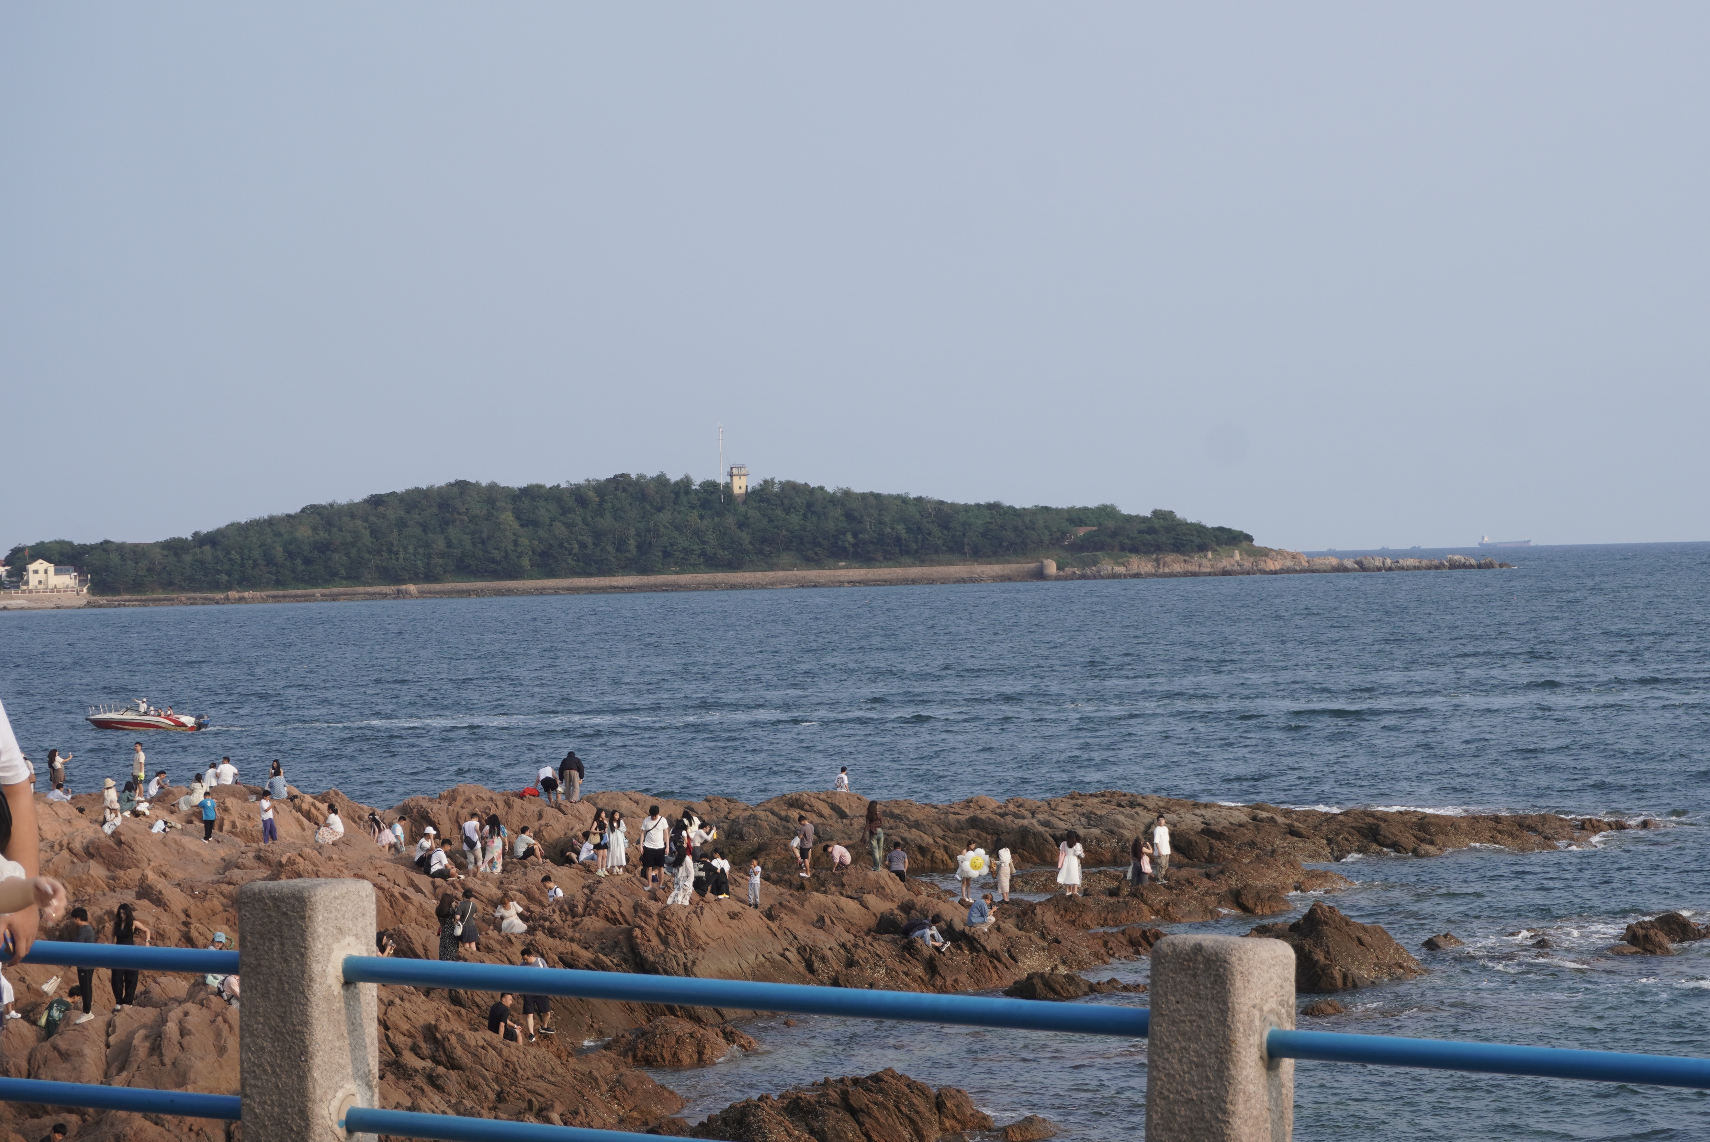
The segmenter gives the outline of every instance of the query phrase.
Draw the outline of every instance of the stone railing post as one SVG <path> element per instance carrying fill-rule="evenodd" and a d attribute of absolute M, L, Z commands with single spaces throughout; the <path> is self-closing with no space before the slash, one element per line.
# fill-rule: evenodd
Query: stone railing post
<path fill-rule="evenodd" d="M 1146 1137 L 1149 1142 L 1289 1142 L 1292 1132 L 1293 1060 L 1266 1058 L 1263 1039 L 1271 1028 L 1294 1029 L 1295 956 L 1290 944 L 1270 939 L 1201 935 L 1171 935 L 1158 942 L 1151 952 L 1150 1021 L 1147 1050 Z"/>
<path fill-rule="evenodd" d="M 376 909 L 373 885 L 361 880 L 301 879 L 252 882 L 242 887 L 237 898 L 241 949 L 240 1053 L 244 1142 L 342 1142 L 351 1137 L 373 1142 L 375 1135 L 348 1135 L 338 1124 L 347 1105 L 377 1106 L 378 1058 L 376 986 L 343 983 L 343 957 L 374 954 Z"/>

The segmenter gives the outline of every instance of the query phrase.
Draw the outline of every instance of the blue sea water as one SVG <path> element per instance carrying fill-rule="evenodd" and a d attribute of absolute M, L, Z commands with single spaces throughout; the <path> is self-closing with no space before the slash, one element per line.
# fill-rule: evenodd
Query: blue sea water
<path fill-rule="evenodd" d="M 1628 921 L 1673 908 L 1703 914 L 1710 728 L 1710 543 L 1517 550 L 1510 571 L 658 594 L 0 614 L 0 692 L 26 752 L 73 751 L 73 785 L 85 790 L 127 769 L 130 736 L 90 730 L 82 720 L 86 704 L 142 697 L 213 717 L 204 734 L 146 738 L 149 759 L 180 777 L 225 753 L 250 777 L 280 757 L 294 783 L 385 805 L 465 781 L 516 788 L 571 746 L 588 762 L 590 787 L 755 799 L 829 784 L 841 764 L 867 795 L 935 801 L 1119 788 L 1215 801 L 1653 816 L 1670 827 L 1605 835 L 1596 846 L 1526 856 L 1487 850 L 1345 862 L 1336 867 L 1358 883 L 1333 903 L 1410 945 L 1450 929 L 1467 947 L 1420 956 L 1432 971 L 1423 979 L 1341 996 L 1350 1013 L 1314 1025 L 1330 1029 L 1710 1056 L 1710 946 L 1688 945 L 1672 959 L 1601 956 Z M 1062 1037 L 807 1019 L 755 1029 L 769 1050 L 701 1071 L 660 1075 L 702 1111 L 796 1083 L 894 1065 L 928 1082 L 962 1085 L 1001 1119 L 1043 1113 L 1076 1139 L 1131 1139 L 1142 1121 L 1145 1046 Z M 1348 1139 L 1400 1134 L 1472 1138 L 1710 1138 L 1710 1096 L 1696 1092 L 1302 1063 L 1297 1078 L 1297 1137 Z M 1145 963 L 1098 973 L 1145 977 Z"/>

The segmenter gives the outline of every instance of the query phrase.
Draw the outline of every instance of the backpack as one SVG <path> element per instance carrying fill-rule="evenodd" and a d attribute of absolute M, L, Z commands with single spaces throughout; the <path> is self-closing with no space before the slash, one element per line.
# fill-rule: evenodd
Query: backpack
<path fill-rule="evenodd" d="M 50 1038 L 60 1027 L 71 1006 L 70 1002 L 63 997 L 53 999 L 47 1006 L 39 1021 L 39 1025 L 45 1029 Z"/>

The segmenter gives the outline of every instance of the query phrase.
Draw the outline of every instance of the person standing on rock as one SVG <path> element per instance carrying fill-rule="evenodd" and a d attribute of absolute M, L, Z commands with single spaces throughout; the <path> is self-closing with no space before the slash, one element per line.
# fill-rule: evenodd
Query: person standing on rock
<path fill-rule="evenodd" d="M 478 925 L 476 920 L 477 906 L 472 889 L 464 888 L 462 895 L 462 899 L 455 909 L 453 918 L 456 926 L 459 930 L 457 935 L 461 953 L 474 953 L 478 951 Z"/>
<path fill-rule="evenodd" d="M 963 852 L 958 855 L 957 877 L 959 882 L 961 903 L 973 903 L 972 885 L 986 869 L 986 860 L 984 850 L 977 847 L 974 842 L 969 842 Z"/>
<path fill-rule="evenodd" d="M 133 905 L 127 902 L 119 905 L 115 915 L 113 929 L 114 943 L 123 946 L 139 944 L 147 947 L 152 936 L 152 930 L 135 918 Z M 116 1003 L 114 1014 L 120 1012 L 125 1006 L 134 1004 L 139 972 L 135 969 L 115 969 L 110 970 L 110 982 Z"/>
<path fill-rule="evenodd" d="M 760 887 L 763 874 L 762 867 L 757 857 L 753 857 L 748 872 L 748 904 L 757 909 L 760 905 Z"/>
<path fill-rule="evenodd" d="M 560 785 L 554 769 L 549 765 L 542 765 L 537 772 L 537 787 L 543 800 L 548 804 L 554 804 L 561 800 Z"/>
<path fill-rule="evenodd" d="M 850 789 L 848 770 L 848 766 L 843 766 L 834 781 L 833 792 L 849 793 Z"/>
<path fill-rule="evenodd" d="M 642 858 L 641 862 L 646 888 L 663 887 L 666 849 L 670 826 L 668 820 L 660 815 L 659 805 L 649 806 L 648 814 L 642 823 Z"/>
<path fill-rule="evenodd" d="M 803 815 L 798 817 L 798 829 L 795 840 L 799 865 L 799 875 L 805 878 L 811 876 L 811 857 L 814 841 L 815 830 L 813 824 Z"/>
<path fill-rule="evenodd" d="M 260 815 L 262 838 L 262 844 L 268 844 L 278 841 L 274 814 L 273 803 L 268 794 L 263 793 L 258 803 Z"/>
<path fill-rule="evenodd" d="M 627 866 L 627 824 L 620 810 L 613 810 L 610 819 L 610 839 L 606 861 L 607 871 L 623 872 Z"/>
<path fill-rule="evenodd" d="M 60 754 L 58 750 L 50 748 L 48 752 L 48 762 L 50 773 L 50 786 L 56 786 L 64 783 L 66 779 L 65 766 L 74 756 L 70 754 Z"/>
<path fill-rule="evenodd" d="M 94 943 L 98 941 L 95 929 L 91 922 L 86 908 L 78 907 L 71 911 L 72 930 L 70 943 Z M 77 971 L 79 992 L 84 1016 L 92 1014 L 93 995 L 94 968 L 78 967 Z"/>
<path fill-rule="evenodd" d="M 1064 886 L 1066 895 L 1073 897 L 1079 896 L 1082 878 L 1081 871 L 1081 861 L 1085 853 L 1077 832 L 1070 831 L 1059 845 L 1059 870 L 1056 882 Z"/>
<path fill-rule="evenodd" d="M 540 1035 L 555 1035 L 555 1030 L 551 1024 L 552 1012 L 550 997 L 543 995 L 532 995 L 524 993 L 522 997 L 523 1007 L 530 1042 L 536 1042 L 535 1015 L 541 1017 Z M 548 964 L 533 946 L 522 949 L 521 966 L 548 970 Z"/>
<path fill-rule="evenodd" d="M 1145 886 L 1150 868 L 1149 857 L 1152 851 L 1152 847 L 1143 834 L 1136 836 L 1131 843 L 1130 850 L 1131 863 L 1128 878 L 1132 887 L 1137 888 Z"/>
<path fill-rule="evenodd" d="M 132 763 L 132 775 L 134 779 L 139 779 L 141 785 L 141 778 L 146 777 L 146 761 L 141 741 L 134 743 Z"/>
<path fill-rule="evenodd" d="M 881 872 L 884 840 L 883 822 L 878 801 L 872 800 L 867 803 L 864 827 L 865 840 L 873 860 L 873 871 Z"/>
<path fill-rule="evenodd" d="M 1152 845 L 1155 858 L 1156 873 L 1155 878 L 1158 884 L 1166 883 L 1167 871 L 1171 854 L 1170 835 L 1165 816 L 1159 813 L 1152 831 Z"/>
<path fill-rule="evenodd" d="M 1013 857 L 1011 851 L 1005 844 L 1002 838 L 994 838 L 992 843 L 996 861 L 994 870 L 998 894 L 1002 903 L 1008 903 L 1011 877 L 1013 873 Z"/>
<path fill-rule="evenodd" d="M 895 841 L 891 850 L 886 859 L 888 870 L 902 882 L 907 883 L 908 858 L 901 841 Z"/>
<path fill-rule="evenodd" d="M 478 874 L 481 860 L 481 823 L 479 813 L 473 810 L 462 826 L 461 831 L 467 870 L 474 874 Z"/>
<path fill-rule="evenodd" d="M 559 782 L 561 790 L 567 791 L 569 803 L 578 803 L 580 799 L 580 787 L 585 776 L 585 769 L 582 761 L 572 749 L 559 764 Z"/>
<path fill-rule="evenodd" d="M 457 905 L 456 899 L 449 891 L 440 895 L 435 911 L 435 916 L 439 920 L 438 959 L 442 961 L 461 961 L 459 945 L 460 930 L 457 926 L 455 916 Z M 449 847 L 450 841 L 444 843 Z"/>
<path fill-rule="evenodd" d="M 209 843 L 216 824 L 217 804 L 209 792 L 205 792 L 204 797 L 199 803 L 204 834 L 204 843 Z"/>

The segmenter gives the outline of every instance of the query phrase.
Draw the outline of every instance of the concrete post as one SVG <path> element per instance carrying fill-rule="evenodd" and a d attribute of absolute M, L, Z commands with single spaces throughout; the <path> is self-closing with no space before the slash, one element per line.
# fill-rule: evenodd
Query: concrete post
<path fill-rule="evenodd" d="M 373 955 L 377 909 L 372 885 L 360 880 L 302 879 L 250 882 L 238 894 L 243 991 L 240 1007 L 240 1051 L 244 1142 L 341 1142 L 352 1137 L 374 1142 L 375 1134 L 349 1135 L 337 1125 L 347 1105 L 377 1106 L 378 1064 L 376 988 L 373 984 L 345 985 L 341 969 L 345 955 Z"/>
<path fill-rule="evenodd" d="M 1263 1038 L 1270 1028 L 1294 1029 L 1295 955 L 1289 944 L 1273 939 L 1201 935 L 1171 935 L 1158 942 L 1151 951 L 1150 1018 L 1147 1053 L 1147 1142 L 1289 1142 L 1292 1130 L 1293 1060 L 1266 1058 Z"/>
<path fill-rule="evenodd" d="M 1039 574 L 1040 578 L 1048 580 L 1055 578 L 1057 573 L 1057 565 L 1054 559 L 1045 559 L 1041 561 L 1039 568 Z"/>

